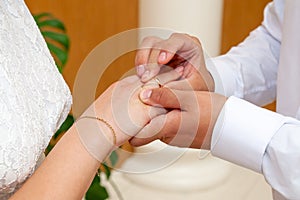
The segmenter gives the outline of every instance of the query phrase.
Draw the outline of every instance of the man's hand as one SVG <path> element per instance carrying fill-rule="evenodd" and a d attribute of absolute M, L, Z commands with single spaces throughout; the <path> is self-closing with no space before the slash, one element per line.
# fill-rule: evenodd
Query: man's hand
<path fill-rule="evenodd" d="M 188 147 L 195 148 L 210 149 L 211 136 L 215 123 L 222 108 L 226 100 L 226 97 L 214 93 L 202 91 L 188 91 L 172 90 L 168 88 L 157 88 L 155 89 L 146 89 L 141 92 L 140 98 L 144 103 L 155 106 L 159 106 L 172 110 L 165 114 L 160 115 L 151 120 L 149 124 L 144 127 L 130 142 L 134 146 L 140 146 L 151 142 L 158 139 L 168 144 L 181 147 Z"/>
<path fill-rule="evenodd" d="M 195 90 L 210 91 L 214 91 L 214 82 L 210 74 L 206 68 L 201 44 L 197 38 L 184 34 L 175 33 L 170 36 L 167 40 L 163 40 L 157 37 L 148 37 L 144 39 L 136 55 L 136 59 L 135 64 L 137 67 L 137 73 L 140 78 L 142 82 L 146 82 L 153 78 L 160 73 L 161 67 L 166 65 L 175 69 L 179 68 L 183 68 L 183 72 L 182 79 L 186 79 L 193 88 Z M 184 88 L 178 88 L 176 83 L 167 86 L 174 89 L 186 89 Z"/>

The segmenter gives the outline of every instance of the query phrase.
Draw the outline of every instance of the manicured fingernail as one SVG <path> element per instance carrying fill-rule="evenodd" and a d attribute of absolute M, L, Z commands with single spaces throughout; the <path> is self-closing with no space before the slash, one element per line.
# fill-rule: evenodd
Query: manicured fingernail
<path fill-rule="evenodd" d="M 176 68 L 175 71 L 179 73 L 183 72 L 184 68 L 183 66 L 180 66 Z"/>
<path fill-rule="evenodd" d="M 144 74 L 143 74 L 141 79 L 143 80 L 141 81 L 147 81 L 148 80 L 150 75 L 150 71 L 146 70 L 148 71 L 144 72 Z"/>
<path fill-rule="evenodd" d="M 166 60 L 167 56 L 166 52 L 161 52 L 159 56 L 159 60 L 162 61 Z"/>
<path fill-rule="evenodd" d="M 152 93 L 152 90 L 151 89 L 147 89 L 143 91 L 142 90 L 141 95 L 142 99 L 149 99 Z"/>
<path fill-rule="evenodd" d="M 145 71 L 145 66 L 144 65 L 140 65 L 136 67 L 137 75 L 141 77 Z"/>

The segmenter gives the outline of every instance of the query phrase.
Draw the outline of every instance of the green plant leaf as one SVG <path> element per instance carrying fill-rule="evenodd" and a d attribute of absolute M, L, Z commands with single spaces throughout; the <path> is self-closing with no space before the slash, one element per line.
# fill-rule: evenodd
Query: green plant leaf
<path fill-rule="evenodd" d="M 111 170 L 107 165 L 105 162 L 102 166 L 103 166 L 105 175 L 106 175 L 107 181 L 109 179 L 111 174 Z"/>
<path fill-rule="evenodd" d="M 94 179 L 85 196 L 85 199 L 88 200 L 104 200 L 108 198 L 109 196 L 107 190 L 101 185 L 100 184 L 100 177 L 97 176 L 97 174 L 94 178 Z"/>
<path fill-rule="evenodd" d="M 48 18 L 52 17 L 51 18 L 53 17 L 51 13 L 44 12 L 39 14 L 33 15 L 34 19 L 36 22 L 40 21 L 41 18 L 46 17 L 50 17 Z"/>
<path fill-rule="evenodd" d="M 60 73 L 62 73 L 63 69 L 63 66 L 59 64 L 56 63 L 56 65 Z"/>
<path fill-rule="evenodd" d="M 64 25 L 63 22 L 58 19 L 57 19 L 51 14 L 46 12 L 40 14 L 34 15 L 34 18 L 42 34 L 46 41 L 48 47 L 50 51 L 53 56 L 58 69 L 61 73 L 67 61 L 70 43 L 69 38 L 67 34 L 65 34 L 66 30 Z"/>
<path fill-rule="evenodd" d="M 53 149 L 54 145 L 48 144 L 48 145 L 45 150 L 45 155 L 47 156 L 52 149 Z"/>
<path fill-rule="evenodd" d="M 56 28 L 60 30 L 64 31 L 66 30 L 64 25 L 60 20 L 56 19 L 48 19 L 41 21 L 37 21 L 37 24 L 40 29 L 42 29 L 42 28 L 47 26 L 50 27 Z"/>
<path fill-rule="evenodd" d="M 73 116 L 69 114 L 66 119 L 61 126 L 54 135 L 53 137 L 56 139 L 61 133 L 65 132 L 71 127 L 74 122 L 75 121 Z"/>
<path fill-rule="evenodd" d="M 70 45 L 69 39 L 67 35 L 63 33 L 58 33 L 50 31 L 41 31 L 42 35 L 47 39 L 47 38 L 55 41 L 62 45 L 63 45 L 63 46 L 67 51 L 69 48 L 69 43 Z"/>
<path fill-rule="evenodd" d="M 118 153 L 117 155 L 116 151 L 113 151 L 109 157 L 110 163 L 111 161 L 112 166 L 115 166 L 118 160 Z"/>
<path fill-rule="evenodd" d="M 61 63 L 57 63 L 63 66 L 66 64 L 68 58 L 68 54 L 67 51 L 60 48 L 56 46 L 55 45 L 48 42 L 47 41 L 47 45 L 49 49 L 58 59 Z"/>

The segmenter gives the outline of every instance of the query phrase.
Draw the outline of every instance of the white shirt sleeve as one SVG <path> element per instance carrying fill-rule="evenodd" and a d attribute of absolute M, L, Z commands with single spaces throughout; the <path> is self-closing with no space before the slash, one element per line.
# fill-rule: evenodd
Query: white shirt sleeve
<path fill-rule="evenodd" d="M 206 62 L 208 70 L 210 71 L 215 81 L 215 92 L 228 96 L 235 96 L 249 101 L 258 105 L 265 105 L 274 101 L 276 93 L 276 88 L 277 72 L 279 57 L 281 34 L 281 28 L 283 8 L 279 3 L 275 4 L 272 1 L 265 9 L 265 15 L 263 24 L 253 31 L 251 33 L 244 42 L 233 48 L 226 54 L 215 58 L 207 59 Z"/>
<path fill-rule="evenodd" d="M 263 174 L 268 182 L 275 190 L 288 199 L 296 199 L 300 197 L 300 121 L 295 119 L 278 114 L 254 105 L 248 102 L 232 96 L 226 102 L 216 123 L 213 134 L 211 144 L 211 151 L 213 155 Z"/>
<path fill-rule="evenodd" d="M 300 195 L 300 121 L 272 112 L 249 103 L 250 102 L 261 106 L 271 102 L 275 99 L 276 91 L 276 82 L 281 36 L 281 29 L 284 6 L 284 1 L 280 0 L 275 0 L 266 7 L 263 24 L 252 32 L 246 40 L 238 46 L 233 48 L 225 55 L 207 60 L 207 66 L 215 81 L 215 92 L 231 97 L 226 102 L 217 121 L 213 132 L 211 144 L 211 151 L 213 155 L 263 174 L 273 189 L 286 199 L 299 199 Z"/>
<path fill-rule="evenodd" d="M 284 124 L 275 134 L 269 144 L 263 158 L 262 169 L 264 175 L 268 183 L 278 192 L 283 196 L 288 199 L 299 199 L 300 195 L 300 121 L 290 121 Z"/>

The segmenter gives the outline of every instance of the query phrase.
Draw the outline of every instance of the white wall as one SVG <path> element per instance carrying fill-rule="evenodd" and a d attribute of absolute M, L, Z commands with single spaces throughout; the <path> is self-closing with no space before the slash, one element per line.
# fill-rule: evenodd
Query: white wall
<path fill-rule="evenodd" d="M 207 51 L 210 56 L 218 55 L 220 51 L 221 29 L 222 20 L 223 0 L 140 0 L 139 23 L 140 27 L 159 27 L 173 30 L 177 32 L 182 32 L 190 34 L 198 37 L 201 41 L 204 47 Z"/>

